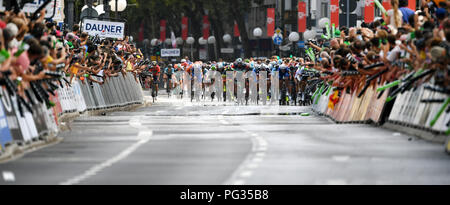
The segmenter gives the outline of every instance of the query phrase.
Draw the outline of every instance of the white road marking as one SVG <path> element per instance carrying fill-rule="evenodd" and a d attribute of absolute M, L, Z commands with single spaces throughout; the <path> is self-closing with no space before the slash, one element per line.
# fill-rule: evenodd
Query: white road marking
<path fill-rule="evenodd" d="M 401 133 L 396 132 L 391 135 L 395 136 L 401 136 Z"/>
<path fill-rule="evenodd" d="M 257 163 L 250 163 L 246 166 L 250 169 L 255 169 L 260 165 Z"/>
<path fill-rule="evenodd" d="M 231 176 L 224 184 L 241 185 L 245 184 L 246 180 L 244 179 L 249 178 L 253 175 L 254 171 L 251 170 L 256 169 L 263 160 L 266 154 L 268 143 L 265 139 L 253 131 L 248 130 L 243 127 L 239 127 L 239 129 L 250 137 L 252 144 L 252 151 Z M 224 115 L 230 111 L 224 111 L 222 115 L 218 116 L 219 121 L 223 124 L 231 124 L 230 122 L 226 121 Z"/>
<path fill-rule="evenodd" d="M 257 152 L 255 156 L 261 158 L 265 157 L 266 153 L 264 152 L 258 152 L 258 154 Z"/>
<path fill-rule="evenodd" d="M 267 151 L 267 147 L 259 147 L 256 151 L 260 152 L 264 152 Z"/>
<path fill-rule="evenodd" d="M 142 139 L 121 152 L 121 153 L 106 161 L 100 164 L 94 166 L 82 174 L 78 176 L 72 178 L 64 182 L 60 183 L 60 185 L 73 185 L 78 184 L 90 177 L 95 175 L 104 169 L 111 166 L 116 163 L 124 159 L 134 152 L 135 151 L 141 146 L 149 141 L 152 133 L 148 131 L 144 131 L 138 135 L 142 137 Z"/>
<path fill-rule="evenodd" d="M 252 176 L 253 172 L 251 171 L 245 171 L 241 173 L 240 176 L 240 177 L 244 178 L 248 178 L 248 177 Z"/>
<path fill-rule="evenodd" d="M 131 126 L 139 130 L 138 139 L 140 140 L 138 141 L 127 148 L 117 155 L 103 162 L 92 167 L 86 171 L 82 174 L 74 177 L 66 181 L 60 183 L 60 185 L 71 185 L 78 184 L 90 177 L 95 175 L 104 169 L 111 166 L 116 163 L 126 158 L 131 154 L 136 151 L 139 147 L 148 142 L 153 134 L 152 130 L 150 130 L 140 124 L 141 118 L 140 116 L 135 116 L 128 122 Z"/>
<path fill-rule="evenodd" d="M 263 158 L 258 157 L 254 157 L 256 158 L 252 158 L 254 159 L 252 160 L 254 163 L 258 163 L 263 161 Z"/>
<path fill-rule="evenodd" d="M 349 160 L 350 158 L 350 156 L 347 156 L 343 155 L 345 156 L 341 156 L 335 155 L 337 156 L 332 156 L 332 159 L 338 162 L 345 162 Z"/>
<path fill-rule="evenodd" d="M 3 171 L 2 173 L 4 181 L 9 182 L 14 182 L 15 180 L 15 176 L 13 172 L 7 171 Z"/>
<path fill-rule="evenodd" d="M 245 183 L 245 181 L 241 180 L 237 180 L 233 182 L 232 185 L 244 185 Z"/>

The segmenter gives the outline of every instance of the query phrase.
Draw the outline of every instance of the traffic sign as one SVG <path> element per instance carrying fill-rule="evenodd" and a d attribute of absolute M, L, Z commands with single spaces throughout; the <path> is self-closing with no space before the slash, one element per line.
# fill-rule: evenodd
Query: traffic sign
<path fill-rule="evenodd" d="M 282 32 L 283 31 L 279 28 L 278 27 L 275 31 L 276 34 L 281 34 Z"/>
<path fill-rule="evenodd" d="M 303 41 L 298 41 L 298 43 L 297 44 L 299 48 L 304 48 L 305 46 L 305 42 Z"/>
<path fill-rule="evenodd" d="M 281 45 L 282 41 L 283 41 L 281 37 L 279 36 L 275 36 L 274 39 L 274 44 L 277 45 Z"/>

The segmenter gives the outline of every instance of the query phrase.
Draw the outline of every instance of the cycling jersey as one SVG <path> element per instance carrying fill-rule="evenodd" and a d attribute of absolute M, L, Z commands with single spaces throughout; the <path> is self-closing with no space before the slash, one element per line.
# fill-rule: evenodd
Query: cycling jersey
<path fill-rule="evenodd" d="M 234 63 L 233 65 L 232 63 L 232 68 L 236 71 L 244 71 L 242 72 L 248 71 L 249 68 L 250 67 L 243 63 Z"/>
<path fill-rule="evenodd" d="M 159 66 L 157 65 L 155 66 L 153 66 L 149 68 L 149 70 L 152 74 L 156 75 L 155 74 L 157 75 L 160 74 L 161 70 Z"/>
<path fill-rule="evenodd" d="M 288 68 L 285 64 L 281 64 L 283 65 L 279 66 L 279 79 L 281 79 L 288 78 L 290 75 L 289 70 L 289 66 Z"/>
<path fill-rule="evenodd" d="M 175 70 L 176 69 L 172 68 L 167 67 L 166 69 L 165 67 L 164 73 L 170 77 L 175 71 Z"/>

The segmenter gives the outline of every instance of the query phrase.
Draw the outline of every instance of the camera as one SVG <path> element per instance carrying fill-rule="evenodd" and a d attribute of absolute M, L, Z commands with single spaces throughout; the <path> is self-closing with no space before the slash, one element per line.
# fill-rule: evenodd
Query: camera
<path fill-rule="evenodd" d="M 359 62 L 355 59 L 351 53 L 348 53 L 346 56 L 347 60 L 348 60 L 353 64 L 354 64 Z"/>

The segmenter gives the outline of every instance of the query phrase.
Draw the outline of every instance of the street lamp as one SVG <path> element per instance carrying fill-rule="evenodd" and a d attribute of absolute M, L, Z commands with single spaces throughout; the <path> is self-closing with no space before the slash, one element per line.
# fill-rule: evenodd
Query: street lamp
<path fill-rule="evenodd" d="M 316 32 L 313 30 L 306 30 L 303 34 L 303 36 L 305 40 L 309 40 L 315 38 L 316 36 Z"/>
<path fill-rule="evenodd" d="M 202 37 L 201 38 L 200 37 L 198 41 L 200 45 L 204 45 L 203 46 L 207 44 L 207 40 Z M 208 55 L 208 52 L 205 53 Z M 200 54 L 200 49 L 199 52 Z M 207 58 L 208 60 L 208 57 Z"/>
<path fill-rule="evenodd" d="M 229 34 L 225 34 L 223 37 L 223 41 L 226 43 L 231 43 L 232 39 L 231 35 Z"/>
<path fill-rule="evenodd" d="M 191 49 L 190 48 L 191 52 L 191 59 L 193 62 L 193 44 L 195 43 L 195 39 L 193 37 L 189 37 L 186 39 L 186 43 L 190 45 Z"/>
<path fill-rule="evenodd" d="M 257 39 L 257 54 L 260 58 L 260 37 L 262 36 L 262 32 L 263 33 L 261 28 L 258 27 L 253 30 L 253 34 Z"/>
<path fill-rule="evenodd" d="M 105 13 L 104 6 L 103 4 L 96 6 L 95 9 L 97 12 L 99 16 Z"/>
<path fill-rule="evenodd" d="M 166 46 L 166 48 L 170 48 L 171 43 L 171 39 L 167 38 L 164 42 Z"/>
<path fill-rule="evenodd" d="M 110 5 L 111 10 L 115 11 L 116 15 L 116 18 L 120 17 L 118 16 L 118 12 L 121 12 L 125 10 L 127 6 L 127 1 L 125 0 L 111 0 L 109 3 L 109 7 Z"/>
<path fill-rule="evenodd" d="M 181 37 L 177 37 L 176 40 L 176 44 L 180 46 L 183 45 L 183 39 Z"/>
<path fill-rule="evenodd" d="M 295 32 L 291 32 L 289 36 L 289 41 L 291 41 L 293 45 L 294 51 L 296 51 L 296 46 L 298 45 L 296 45 L 300 38 L 299 33 Z"/>
<path fill-rule="evenodd" d="M 158 39 L 155 38 L 151 40 L 151 44 L 152 46 L 156 46 L 158 42 Z"/>
<path fill-rule="evenodd" d="M 229 44 L 232 42 L 232 38 L 230 34 L 225 34 L 223 37 L 223 41 L 227 44 L 227 48 L 229 48 Z M 228 56 L 230 56 L 230 55 L 226 55 L 228 59 Z"/>
<path fill-rule="evenodd" d="M 208 41 L 208 53 L 209 51 L 209 44 L 214 44 L 214 50 L 215 56 L 213 57 L 217 58 L 216 43 L 216 38 L 214 36 L 210 36 L 207 41 Z"/>

